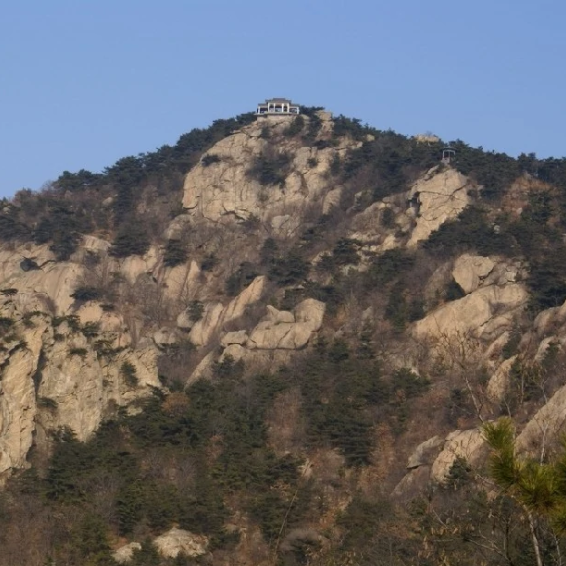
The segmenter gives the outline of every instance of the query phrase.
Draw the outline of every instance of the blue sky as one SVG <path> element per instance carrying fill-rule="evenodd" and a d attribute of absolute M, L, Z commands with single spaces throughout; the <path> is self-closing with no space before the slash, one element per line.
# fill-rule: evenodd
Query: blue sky
<path fill-rule="evenodd" d="M 566 155 L 565 68 L 566 50 L 566 3 L 558 0 L 537 1 L 477 0 L 473 2 L 410 0 L 288 0 L 275 2 L 261 0 L 0 0 L 0 195 L 11 195 L 23 186 L 38 189 L 66 169 L 99 171 L 125 156 L 150 151 L 166 143 L 173 144 L 182 133 L 255 108 L 257 102 L 270 96 L 286 96 L 301 104 L 322 106 L 382 129 L 390 128 L 407 135 L 431 130 L 446 140 L 459 138 L 473 145 L 510 153 L 535 152 L 541 157 Z"/>

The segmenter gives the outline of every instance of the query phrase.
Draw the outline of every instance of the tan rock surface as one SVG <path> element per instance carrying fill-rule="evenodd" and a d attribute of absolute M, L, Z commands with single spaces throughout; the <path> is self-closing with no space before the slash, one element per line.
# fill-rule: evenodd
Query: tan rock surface
<path fill-rule="evenodd" d="M 155 539 L 154 543 L 163 558 L 175 558 L 182 553 L 189 557 L 195 557 L 203 555 L 207 553 L 208 539 L 204 536 L 194 534 L 188 531 L 176 528 L 173 528 Z"/>
<path fill-rule="evenodd" d="M 220 160 L 206 166 L 202 160 L 187 174 L 184 184 L 183 205 L 191 216 L 201 216 L 215 222 L 227 219 L 246 219 L 254 216 L 263 221 L 278 216 L 302 214 L 308 205 L 320 200 L 321 209 L 323 195 L 330 190 L 326 174 L 335 155 L 357 143 L 345 138 L 338 147 L 321 149 L 302 146 L 300 141 L 282 135 L 290 121 L 269 120 L 269 122 L 255 123 L 247 126 L 217 143 L 207 154 L 217 156 Z M 261 137 L 262 127 L 268 128 L 270 136 L 282 136 L 277 146 L 278 151 L 288 154 L 291 158 L 288 174 L 282 186 L 261 186 L 249 173 L 250 167 L 269 145 L 273 151 L 273 144 Z M 278 227 L 284 228 L 284 223 Z"/>
<path fill-rule="evenodd" d="M 521 284 L 513 283 L 501 286 L 492 285 L 479 288 L 474 292 L 458 300 L 444 304 L 421 320 L 416 322 L 414 328 L 415 337 L 437 339 L 446 337 L 461 338 L 472 336 L 489 340 L 494 338 L 513 325 L 514 315 L 524 307 L 528 299 L 528 293 Z"/>
<path fill-rule="evenodd" d="M 414 247 L 421 241 L 425 240 L 445 222 L 454 219 L 467 207 L 471 200 L 468 194 L 468 190 L 471 186 L 467 178 L 455 170 L 450 168 L 440 171 L 434 167 L 426 176 L 418 180 L 411 189 L 409 199 L 418 199 L 419 207 L 419 212 L 414 230 L 408 243 L 408 247 Z"/>
<path fill-rule="evenodd" d="M 141 544 L 137 542 L 132 542 L 121 547 L 112 553 L 112 555 L 115 561 L 120 564 L 124 564 L 131 561 L 136 550 L 141 550 Z"/>
<path fill-rule="evenodd" d="M 535 457 L 539 457 L 541 450 L 544 445 L 557 439 L 558 436 L 565 431 L 566 419 L 566 386 L 563 386 L 551 397 L 545 405 L 538 410 L 517 437 L 516 446 L 519 451 L 524 451 Z"/>
<path fill-rule="evenodd" d="M 278 311 L 272 307 L 268 307 L 268 313 L 251 332 L 246 346 L 251 349 L 258 349 L 269 350 L 282 349 L 293 350 L 302 348 L 307 344 L 313 333 L 318 331 L 321 327 L 325 309 L 325 304 L 314 299 L 307 299 L 296 306 L 293 313 Z"/>
<path fill-rule="evenodd" d="M 495 266 L 495 262 L 488 257 L 466 254 L 464 254 L 456 260 L 452 274 L 454 279 L 466 294 L 473 292 L 479 287 L 481 281 L 487 277 L 492 271 Z"/>
<path fill-rule="evenodd" d="M 433 463 L 431 470 L 431 479 L 439 482 L 443 482 L 450 471 L 452 466 L 458 457 L 463 458 L 472 465 L 476 464 L 482 456 L 485 443 L 481 431 L 474 429 L 469 430 L 457 430 L 449 434 L 446 438 L 443 449 Z"/>

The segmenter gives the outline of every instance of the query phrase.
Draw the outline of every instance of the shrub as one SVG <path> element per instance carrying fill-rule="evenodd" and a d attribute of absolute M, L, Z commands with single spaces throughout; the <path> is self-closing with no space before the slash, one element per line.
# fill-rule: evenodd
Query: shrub
<path fill-rule="evenodd" d="M 305 124 L 305 118 L 301 115 L 297 115 L 294 119 L 285 132 L 285 135 L 291 137 L 295 136 L 301 133 L 303 129 Z"/>
<path fill-rule="evenodd" d="M 83 358 L 88 354 L 88 350 L 86 348 L 80 347 L 74 347 L 69 349 L 69 355 L 72 356 L 76 355 L 79 356 Z"/>
<path fill-rule="evenodd" d="M 194 322 L 198 322 L 202 318 L 204 310 L 204 306 L 202 302 L 197 300 L 189 302 L 188 311 L 190 320 Z"/>
<path fill-rule="evenodd" d="M 222 160 L 221 159 L 218 155 L 214 154 L 205 154 L 201 160 L 202 166 L 207 167 L 213 164 L 218 163 Z"/>
<path fill-rule="evenodd" d="M 86 322 L 81 329 L 81 331 L 85 337 L 90 338 L 94 337 L 98 335 L 100 331 L 100 326 L 98 322 Z"/>
<path fill-rule="evenodd" d="M 188 254 L 186 247 L 181 240 L 177 239 L 168 240 L 165 248 L 164 259 L 164 265 L 168 267 L 174 267 L 183 263 L 187 260 Z"/>
<path fill-rule="evenodd" d="M 128 361 L 124 361 L 121 366 L 120 371 L 121 375 L 128 386 L 133 387 L 137 386 L 138 382 L 137 371 L 135 367 L 132 363 Z"/>
<path fill-rule="evenodd" d="M 79 286 L 71 295 L 71 297 L 78 301 L 85 301 L 83 302 L 100 299 L 101 295 L 100 291 L 96 288 L 92 286 Z"/>
<path fill-rule="evenodd" d="M 150 243 L 148 235 L 146 230 L 142 224 L 137 222 L 132 222 L 121 225 L 110 249 L 110 255 L 115 257 L 122 258 L 134 255 L 144 255 L 149 248 Z"/>
<path fill-rule="evenodd" d="M 266 186 L 271 185 L 283 185 L 288 174 L 289 165 L 291 160 L 289 155 L 283 152 L 265 151 L 257 157 L 248 172 L 249 177 L 256 180 L 262 185 Z"/>

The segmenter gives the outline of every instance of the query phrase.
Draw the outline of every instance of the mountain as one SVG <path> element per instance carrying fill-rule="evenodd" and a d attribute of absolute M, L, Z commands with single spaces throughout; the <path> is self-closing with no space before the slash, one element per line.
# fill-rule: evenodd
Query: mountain
<path fill-rule="evenodd" d="M 40 192 L 21 191 L 1 205 L 0 216 L 0 476 L 1 565 L 90 564 L 334 565 L 357 564 L 533 564 L 537 550 L 548 563 L 565 550 L 562 531 L 550 515 L 560 487 L 539 506 L 498 488 L 493 451 L 482 426 L 505 416 L 513 420 L 516 479 L 523 469 L 544 476 L 561 457 L 566 393 L 563 375 L 566 335 L 566 160 L 523 155 L 516 159 L 455 141 L 445 153 L 443 140 L 428 135 L 409 138 L 315 108 L 301 108 L 300 115 L 257 117 L 249 113 L 182 136 L 176 145 L 120 160 L 100 174 L 66 172 Z"/>

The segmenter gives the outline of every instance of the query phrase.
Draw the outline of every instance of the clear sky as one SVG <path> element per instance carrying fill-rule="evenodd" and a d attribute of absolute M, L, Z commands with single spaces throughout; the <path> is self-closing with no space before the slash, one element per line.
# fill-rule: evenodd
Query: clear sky
<path fill-rule="evenodd" d="M 253 109 L 265 97 L 286 96 L 300 104 L 323 106 L 337 114 L 355 117 L 380 129 L 390 128 L 407 135 L 431 130 L 446 140 L 459 138 L 472 145 L 509 153 L 534 152 L 541 157 L 566 155 L 566 63 L 566 2 L 562 0 L 441 0 L 83 0 L 0 0 L 0 195 L 11 195 L 22 187 L 38 188 L 65 170 L 76 171 L 82 168 L 97 172 L 122 157 L 156 149 L 163 144 L 174 144 L 182 133 Z"/>

